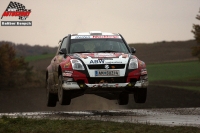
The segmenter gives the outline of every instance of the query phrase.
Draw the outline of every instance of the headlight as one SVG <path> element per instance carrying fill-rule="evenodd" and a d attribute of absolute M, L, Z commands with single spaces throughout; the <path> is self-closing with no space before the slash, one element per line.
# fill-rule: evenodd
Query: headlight
<path fill-rule="evenodd" d="M 128 69 L 137 69 L 138 67 L 138 60 L 135 58 L 134 58 L 130 60 Z"/>
<path fill-rule="evenodd" d="M 72 68 L 75 70 L 85 70 L 85 69 L 81 61 L 76 59 L 71 59 L 70 62 L 71 60 Z"/>

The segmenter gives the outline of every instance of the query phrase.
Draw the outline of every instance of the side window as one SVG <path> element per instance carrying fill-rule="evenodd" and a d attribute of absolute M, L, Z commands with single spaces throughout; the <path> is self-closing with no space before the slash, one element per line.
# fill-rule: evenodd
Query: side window
<path fill-rule="evenodd" d="M 67 37 L 65 38 L 64 38 L 60 47 L 60 49 L 65 48 L 66 48 L 67 41 Z"/>

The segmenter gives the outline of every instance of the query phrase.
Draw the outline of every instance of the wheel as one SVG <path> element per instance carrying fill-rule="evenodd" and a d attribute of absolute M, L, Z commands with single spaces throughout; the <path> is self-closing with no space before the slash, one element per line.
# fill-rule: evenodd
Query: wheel
<path fill-rule="evenodd" d="M 58 91 L 58 98 L 60 105 L 70 105 L 71 101 L 71 96 L 70 91 L 63 90 L 62 85 L 63 84 L 62 75 L 59 75 Z"/>
<path fill-rule="evenodd" d="M 135 92 L 134 93 L 134 99 L 136 103 L 145 103 L 146 102 L 147 92 L 147 88 L 137 88 Z"/>
<path fill-rule="evenodd" d="M 123 93 L 123 92 L 119 94 L 118 103 L 120 105 L 127 105 L 129 101 L 129 94 L 127 93 Z"/>
<path fill-rule="evenodd" d="M 47 106 L 50 107 L 55 107 L 57 102 L 58 96 L 57 98 L 57 94 L 53 93 L 52 94 L 49 90 L 49 82 L 47 78 L 46 85 L 46 90 L 47 102 Z"/>

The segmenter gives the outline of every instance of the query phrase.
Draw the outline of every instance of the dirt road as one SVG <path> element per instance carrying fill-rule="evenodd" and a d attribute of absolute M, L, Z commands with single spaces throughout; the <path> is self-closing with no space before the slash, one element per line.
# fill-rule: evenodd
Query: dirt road
<path fill-rule="evenodd" d="M 9 112 L 22 112 L 45 111 L 71 111 L 98 110 L 102 110 L 125 109 L 135 109 L 158 108 L 183 108 L 200 107 L 200 94 L 199 92 L 183 90 L 184 89 L 178 89 L 167 87 L 162 87 L 150 85 L 148 89 L 148 93 L 147 100 L 145 104 L 135 104 L 132 95 L 130 95 L 129 104 L 124 106 L 119 106 L 121 105 L 116 104 L 116 101 L 110 100 L 105 99 L 98 96 L 92 95 L 86 95 L 73 99 L 72 98 L 72 102 L 70 106 L 60 106 L 58 103 L 57 106 L 53 108 L 47 107 L 46 106 L 45 99 L 46 101 L 45 89 L 43 88 L 38 88 L 32 89 L 34 88 L 21 89 L 15 90 L 17 89 L 0 89 L 0 113 Z"/>
<path fill-rule="evenodd" d="M 0 89 L 0 115 L 3 115 L 5 113 L 13 113 L 20 112 L 19 114 L 23 115 L 23 112 L 28 112 L 32 114 L 37 114 L 34 116 L 40 116 L 38 112 L 50 112 L 54 114 L 58 113 L 60 117 L 61 115 L 65 116 L 66 111 L 73 113 L 82 112 L 89 112 L 93 114 L 93 117 L 89 117 L 87 118 L 102 119 L 107 119 L 115 121 L 144 122 L 155 124 L 176 125 L 187 125 L 200 126 L 200 109 L 196 107 L 200 107 L 200 94 L 199 92 L 175 89 L 174 88 L 154 86 L 150 85 L 148 89 L 148 95 L 147 100 L 145 104 L 135 104 L 133 98 L 130 94 L 130 100 L 129 104 L 125 106 L 116 105 L 116 101 L 109 100 L 93 95 L 86 95 L 73 99 L 70 106 L 61 106 L 58 104 L 55 108 L 46 107 L 46 102 L 45 104 L 46 97 L 44 88 L 39 88 L 31 89 L 33 88 L 25 89 Z"/>
<path fill-rule="evenodd" d="M 0 117 L 5 116 L 13 118 L 19 117 L 34 118 L 57 119 L 72 120 L 97 120 L 106 121 L 123 122 L 138 123 L 162 125 L 173 126 L 189 126 L 200 127 L 200 108 L 171 108 L 169 109 L 120 109 L 116 110 L 96 111 L 61 111 L 41 112 L 32 112 L 12 113 L 0 113 Z"/>

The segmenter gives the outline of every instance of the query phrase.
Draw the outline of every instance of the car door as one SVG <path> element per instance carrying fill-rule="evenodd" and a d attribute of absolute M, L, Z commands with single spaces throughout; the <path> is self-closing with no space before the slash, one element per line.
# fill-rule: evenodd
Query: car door
<path fill-rule="evenodd" d="M 64 54 L 62 54 L 61 55 L 60 50 L 64 48 L 66 49 L 67 37 L 65 37 L 62 41 L 57 51 L 56 55 L 53 59 L 52 62 L 53 72 L 55 84 L 58 84 L 58 69 L 59 65 L 62 61 L 64 57 Z"/>

